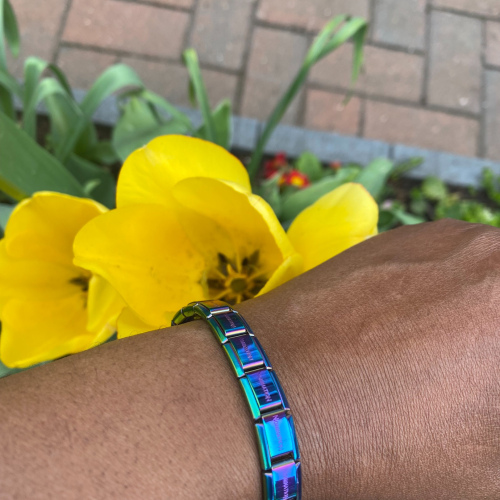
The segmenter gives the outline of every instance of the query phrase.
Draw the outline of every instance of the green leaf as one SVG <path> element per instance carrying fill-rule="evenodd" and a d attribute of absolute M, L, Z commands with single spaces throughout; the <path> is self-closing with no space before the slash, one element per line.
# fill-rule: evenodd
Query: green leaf
<path fill-rule="evenodd" d="M 9 0 L 0 0 L 0 69 L 7 69 L 6 52 L 6 46 L 8 46 L 14 57 L 18 56 L 20 48 L 20 39 L 18 26 L 15 14 Z"/>
<path fill-rule="evenodd" d="M 286 221 L 292 220 L 303 210 L 312 204 L 324 195 L 346 182 L 346 177 L 339 174 L 343 171 L 341 169 L 337 175 L 324 178 L 312 185 L 304 189 L 295 192 L 284 199 L 282 205 L 281 218 Z"/>
<path fill-rule="evenodd" d="M 410 225 L 419 224 L 425 222 L 424 218 L 416 216 L 405 211 L 399 208 L 395 208 L 390 211 L 395 217 L 398 221 L 404 225 Z"/>
<path fill-rule="evenodd" d="M 117 64 L 108 68 L 99 76 L 81 102 L 80 107 L 86 119 L 91 119 L 97 109 L 104 99 L 121 90 L 132 87 L 144 88 L 143 83 L 135 71 L 130 67 L 124 64 Z"/>
<path fill-rule="evenodd" d="M 263 198 L 271 207 L 279 219 L 281 216 L 282 202 L 282 198 L 280 194 L 279 179 L 276 175 L 275 177 L 267 180 L 262 183 L 257 190 L 257 194 Z"/>
<path fill-rule="evenodd" d="M 76 155 L 71 155 L 67 163 L 67 170 L 81 183 L 84 196 L 90 197 L 101 203 L 109 208 L 113 208 L 115 204 L 116 182 L 114 178 L 108 170 Z"/>
<path fill-rule="evenodd" d="M 22 97 L 22 90 L 21 86 L 16 79 L 5 70 L 0 68 L 0 86 L 6 89 L 9 93 L 18 97 Z"/>
<path fill-rule="evenodd" d="M 26 108 L 31 100 L 38 84 L 41 76 L 48 67 L 49 63 L 37 57 L 31 56 L 26 59 L 24 65 L 24 86 L 23 107 Z"/>
<path fill-rule="evenodd" d="M 12 54 L 14 57 L 18 57 L 20 50 L 20 37 L 18 25 L 15 13 L 9 1 L 10 0 L 4 0 L 4 34 Z"/>
<path fill-rule="evenodd" d="M 232 124 L 231 109 L 231 102 L 228 100 L 223 100 L 216 108 L 212 114 L 219 144 L 226 149 L 229 149 L 231 141 Z M 208 140 L 207 135 L 207 128 L 205 123 L 197 130 L 197 136 Z"/>
<path fill-rule="evenodd" d="M 423 163 L 423 157 L 415 157 L 404 161 L 396 165 L 393 169 L 391 173 L 391 179 L 395 179 L 417 167 Z"/>
<path fill-rule="evenodd" d="M 378 199 L 382 193 L 388 178 L 395 164 L 391 160 L 384 158 L 379 158 L 374 160 L 364 168 L 354 180 L 354 181 L 363 185 L 375 199 Z"/>
<path fill-rule="evenodd" d="M 296 161 L 295 165 L 298 170 L 303 173 L 306 174 L 311 182 L 314 182 L 322 178 L 323 174 L 323 170 L 322 165 L 318 158 L 314 154 L 310 152 L 303 152 Z"/>
<path fill-rule="evenodd" d="M 196 97 L 199 106 L 201 111 L 206 129 L 205 133 L 206 139 L 217 144 L 222 145 L 217 135 L 217 132 L 213 116 L 211 111 L 208 97 L 205 85 L 202 77 L 197 55 L 195 50 L 190 48 L 185 50 L 183 54 L 184 59 Z"/>
<path fill-rule="evenodd" d="M 350 18 L 344 14 L 336 17 L 325 26 L 311 46 L 301 67 L 291 84 L 272 112 L 257 143 L 248 168 L 250 178 L 254 181 L 260 167 L 265 147 L 272 133 L 284 115 L 289 106 L 307 79 L 309 71 L 313 65 L 343 44 L 352 37 L 354 44 L 352 75 L 353 85 L 357 79 L 363 60 L 363 45 L 367 30 L 367 22 L 360 18 Z"/>
<path fill-rule="evenodd" d="M 443 200 L 447 197 L 448 193 L 448 189 L 444 182 L 440 179 L 434 176 L 430 176 L 423 181 L 421 189 L 424 196 L 428 199 L 434 201 L 439 201 Z"/>
<path fill-rule="evenodd" d="M 38 105 L 42 102 L 46 101 L 48 97 L 57 96 L 65 100 L 69 104 L 71 98 L 59 81 L 54 78 L 44 78 L 39 82 L 24 109 L 23 116 L 23 127 L 26 133 L 32 138 L 36 138 L 37 129 L 36 128 L 36 114 Z M 52 108 L 49 112 L 54 110 Z"/>
<path fill-rule="evenodd" d="M 2 237 L 5 230 L 6 225 L 11 214 L 15 207 L 15 205 L 11 205 L 2 203 L 0 205 L 0 237 Z"/>
<path fill-rule="evenodd" d="M 136 72 L 131 68 L 124 64 L 117 64 L 108 68 L 99 76 L 85 96 L 80 105 L 81 115 L 73 124 L 68 134 L 57 148 L 56 155 L 64 162 L 75 149 L 75 145 L 102 101 L 111 95 L 121 90 L 129 89 L 133 87 L 143 88 L 143 84 Z"/>
<path fill-rule="evenodd" d="M 411 200 L 410 203 L 409 207 L 410 209 L 414 214 L 422 216 L 427 213 L 429 209 L 429 205 L 425 198 L 423 197 L 421 198 L 416 198 Z"/>
<path fill-rule="evenodd" d="M 2 378 L 19 372 L 23 370 L 21 369 L 19 369 L 9 368 L 0 361 L 0 378 Z"/>
<path fill-rule="evenodd" d="M 138 97 L 132 96 L 124 106 L 122 114 L 113 131 L 112 142 L 114 148 L 121 160 L 123 161 L 135 150 L 143 146 L 156 137 L 163 135 L 176 133 L 181 134 L 186 133 L 187 130 L 184 122 L 180 122 L 175 118 L 165 123 L 160 122 L 151 105 Z"/>
<path fill-rule="evenodd" d="M 16 118 L 16 113 L 14 107 L 13 97 L 16 96 L 21 97 L 22 93 L 21 86 L 14 77 L 9 74 L 6 70 L 0 68 L 0 111 L 2 111 L 14 121 Z"/>
<path fill-rule="evenodd" d="M 86 158 L 92 161 L 105 165 L 112 165 L 118 162 L 119 159 L 111 141 L 99 141 L 91 148 L 86 151 Z"/>
<path fill-rule="evenodd" d="M 499 205 L 500 205 L 500 176 L 496 176 L 490 168 L 485 168 L 483 171 L 483 175 L 482 184 L 487 194 L 489 199 Z"/>
<path fill-rule="evenodd" d="M 83 191 L 81 186 L 59 161 L 51 155 L 21 130 L 8 118 L 0 112 L 0 189 L 10 196 L 18 201 L 24 198 L 31 196 L 35 191 L 48 190 L 79 196 L 83 196 Z"/>
<path fill-rule="evenodd" d="M 194 133 L 194 128 L 193 130 L 192 124 L 188 116 L 179 110 L 173 105 L 157 94 L 151 91 L 147 90 L 141 90 L 137 95 L 153 105 L 157 108 L 164 111 L 178 122 L 183 124 L 190 133 Z"/>

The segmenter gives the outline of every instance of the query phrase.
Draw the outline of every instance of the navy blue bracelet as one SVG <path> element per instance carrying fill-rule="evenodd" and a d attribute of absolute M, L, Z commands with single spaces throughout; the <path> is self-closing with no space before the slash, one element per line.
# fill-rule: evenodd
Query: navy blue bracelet
<path fill-rule="evenodd" d="M 214 300 L 210 301 L 193 302 L 179 311 L 171 322 L 173 326 L 199 319 L 206 321 L 225 352 L 241 385 L 247 400 L 254 422 L 260 455 L 263 481 L 263 500 L 276 500 L 301 499 L 301 467 L 298 443 L 290 408 L 277 376 L 273 370 L 266 353 L 243 317 L 226 303 Z"/>

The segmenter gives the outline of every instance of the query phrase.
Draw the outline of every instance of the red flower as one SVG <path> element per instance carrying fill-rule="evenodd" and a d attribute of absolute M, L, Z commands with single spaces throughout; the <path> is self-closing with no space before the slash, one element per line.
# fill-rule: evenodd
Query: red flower
<path fill-rule="evenodd" d="M 275 156 L 273 160 L 274 160 L 274 163 L 277 168 L 286 166 L 288 162 L 287 161 L 286 154 L 283 152 L 278 152 Z"/>
<path fill-rule="evenodd" d="M 286 156 L 284 152 L 278 152 L 272 159 L 268 160 L 264 163 L 264 172 L 263 174 L 265 179 L 269 179 L 273 177 L 277 174 L 280 169 L 286 167 L 288 163 Z"/>
<path fill-rule="evenodd" d="M 280 180 L 280 185 L 284 185 L 293 186 L 300 188 L 304 188 L 310 185 L 309 179 L 307 175 L 295 169 L 290 171 L 283 174 Z"/>

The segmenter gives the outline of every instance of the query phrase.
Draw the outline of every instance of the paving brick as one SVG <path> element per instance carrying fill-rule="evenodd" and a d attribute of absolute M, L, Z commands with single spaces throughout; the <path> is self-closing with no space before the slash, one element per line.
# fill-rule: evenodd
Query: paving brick
<path fill-rule="evenodd" d="M 175 63 L 168 63 L 148 61 L 137 58 L 123 58 L 122 61 L 135 69 L 147 87 L 165 98 L 175 105 L 190 106 L 188 91 L 189 76 L 186 69 L 183 65 Z M 237 84 L 237 76 L 224 73 L 212 70 L 202 69 L 202 75 L 204 79 L 211 104 L 214 106 L 223 99 L 227 98 L 234 102 Z"/>
<path fill-rule="evenodd" d="M 95 51 L 66 47 L 62 47 L 59 52 L 57 62 L 58 66 L 62 69 L 68 78 L 70 83 L 73 88 L 88 89 L 99 75 L 108 67 L 117 62 L 117 57 L 112 55 L 100 53 Z"/>
<path fill-rule="evenodd" d="M 21 53 L 17 59 L 9 58 L 9 68 L 16 77 L 21 78 L 23 74 L 23 66 L 25 57 L 33 55 L 51 61 L 55 52 L 58 41 L 57 36 L 65 9 L 68 0 L 46 0 L 42 1 L 24 0 L 11 0 L 12 5 L 18 20 L 22 42 L 21 47 Z"/>
<path fill-rule="evenodd" d="M 407 47 L 410 49 L 424 49 L 425 24 L 426 13 L 425 15 L 426 0 L 378 0 L 375 4 L 374 18 L 373 23 L 373 39 L 377 41 Z"/>
<path fill-rule="evenodd" d="M 402 99 L 410 101 L 420 101 L 423 73 L 423 60 L 421 56 L 370 46 L 365 46 L 365 61 L 363 71 L 356 85 L 355 89 L 370 95 L 376 95 Z M 312 69 L 310 80 L 321 85 L 339 87 L 349 90 L 351 83 L 352 53 L 352 45 L 347 44 L 331 54 L 321 61 Z"/>
<path fill-rule="evenodd" d="M 431 17 L 431 44 L 429 64 L 428 97 L 428 103 L 446 107 L 474 112 L 480 112 L 481 74 L 481 20 L 466 17 L 449 13 L 434 11 Z"/>
<path fill-rule="evenodd" d="M 235 1 L 223 0 L 200 0 L 196 10 L 193 29 L 191 36 L 191 43 L 197 51 L 201 61 L 226 68 L 237 70 L 242 67 L 245 48 L 252 19 L 251 14 L 255 0 L 239 0 Z"/>
<path fill-rule="evenodd" d="M 321 130 L 332 131 L 352 135 L 356 135 L 358 132 L 360 117 L 361 100 L 355 96 L 346 104 L 344 104 L 345 95 L 321 90 L 310 89 L 307 91 L 306 104 L 305 126 L 309 128 Z"/>
<path fill-rule="evenodd" d="M 110 0 L 74 0 L 67 21 L 63 36 L 65 41 L 154 56 L 180 57 L 184 38 L 189 19 L 189 13 L 169 10 L 148 5 Z"/>
<path fill-rule="evenodd" d="M 305 36 L 280 30 L 264 28 L 255 28 L 248 65 L 241 109 L 241 114 L 245 116 L 265 120 L 285 91 L 292 79 L 298 71 L 307 50 L 307 40 Z M 290 106 L 283 120 L 284 123 L 297 123 L 298 119 L 299 103 L 302 91 Z"/>
<path fill-rule="evenodd" d="M 486 22 L 486 63 L 493 65 L 500 66 L 500 22 Z"/>
<path fill-rule="evenodd" d="M 256 15 L 260 20 L 285 26 L 292 26 L 317 31 L 322 28 L 325 23 L 334 16 L 340 14 L 349 14 L 354 16 L 369 17 L 369 0 L 262 0 Z"/>
<path fill-rule="evenodd" d="M 485 149 L 486 157 L 496 160 L 500 160 L 500 79 L 500 71 L 486 71 L 486 107 L 485 112 L 486 116 L 485 123 L 486 127 L 485 134 Z"/>
<path fill-rule="evenodd" d="M 500 16 L 500 4 L 498 0 L 433 0 L 433 5 L 437 7 L 451 8 L 456 10 L 460 10 L 465 12 L 487 16 Z"/>
<path fill-rule="evenodd" d="M 475 156 L 477 152 L 479 125 L 477 121 L 473 119 L 455 116 L 444 113 L 372 101 L 368 101 L 366 105 L 365 124 L 365 137 L 426 148 L 434 150 L 440 150 L 468 156 Z"/>

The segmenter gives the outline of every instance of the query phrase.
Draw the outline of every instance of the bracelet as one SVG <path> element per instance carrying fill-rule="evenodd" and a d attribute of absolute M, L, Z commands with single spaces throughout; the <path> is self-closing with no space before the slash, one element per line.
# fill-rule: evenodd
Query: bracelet
<path fill-rule="evenodd" d="M 178 325 L 197 319 L 206 321 L 225 352 L 240 383 L 246 397 L 254 422 L 261 461 L 263 492 L 264 500 L 276 500 L 301 499 L 301 465 L 297 438 L 288 402 L 278 379 L 263 348 L 242 316 L 225 302 L 213 300 L 191 303 L 177 312 L 172 321 L 172 326 Z"/>

